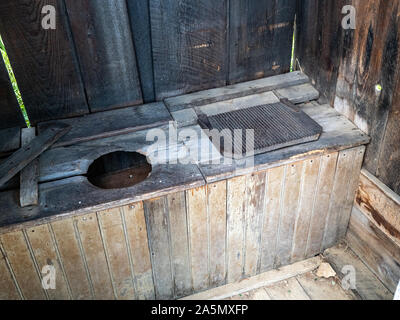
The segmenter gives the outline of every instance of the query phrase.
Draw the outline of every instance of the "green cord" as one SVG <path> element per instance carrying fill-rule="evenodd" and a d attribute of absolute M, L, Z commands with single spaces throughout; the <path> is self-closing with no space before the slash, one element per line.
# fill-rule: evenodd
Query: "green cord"
<path fill-rule="evenodd" d="M 29 118 L 23 101 L 22 96 L 17 83 L 11 64 L 2 39 L 0 35 L 0 49 L 2 57 L 7 69 L 12 85 L 13 89 L 19 105 L 25 121 L 28 128 L 32 127 L 31 126 Z"/>

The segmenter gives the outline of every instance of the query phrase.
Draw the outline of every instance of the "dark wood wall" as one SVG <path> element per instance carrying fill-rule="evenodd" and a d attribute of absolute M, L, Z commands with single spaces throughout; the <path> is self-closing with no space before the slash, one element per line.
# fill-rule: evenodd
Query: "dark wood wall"
<path fill-rule="evenodd" d="M 350 119 L 371 136 L 372 141 L 367 150 L 364 167 L 400 195 L 400 54 L 400 0 L 300 0 L 298 4 L 298 35 L 297 56 L 301 69 L 312 78 L 334 107 Z M 342 28 L 342 9 L 344 5 L 353 5 L 356 10 L 356 30 Z M 377 85 L 382 87 L 381 91 L 377 90 Z"/>
<path fill-rule="evenodd" d="M 7 1 L 0 1 L 0 31 L 8 53 L 32 124 L 48 120 L 83 115 L 88 113 L 150 102 L 181 94 L 286 72 L 290 69 L 291 44 L 296 6 L 296 2 L 292 0 L 179 0 L 19 0 Z M 49 4 L 56 8 L 56 30 L 43 30 L 42 25 L 42 7 Z M 0 127 L 9 127 L 21 125 L 17 111 L 11 116 L 1 118 Z M 1 92 L 1 100 L 5 99 L 6 93 Z M 9 103 L 8 108 L 16 108 Z"/>

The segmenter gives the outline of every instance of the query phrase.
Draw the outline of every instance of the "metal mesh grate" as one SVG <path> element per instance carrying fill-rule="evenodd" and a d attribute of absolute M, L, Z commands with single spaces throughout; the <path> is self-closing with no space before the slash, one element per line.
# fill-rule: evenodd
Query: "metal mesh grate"
<path fill-rule="evenodd" d="M 322 128 L 312 119 L 302 111 L 297 110 L 295 106 L 291 107 L 283 103 L 277 103 L 252 107 L 208 117 L 209 129 L 216 129 L 221 132 L 224 130 L 229 130 L 233 138 L 235 129 L 241 129 L 243 133 L 242 140 L 238 139 L 232 139 L 232 152 L 237 156 L 246 154 L 246 129 L 254 129 L 254 153 L 258 154 L 306 142 L 317 140 L 322 132 Z M 225 155 L 231 154 L 230 150 L 225 150 Z M 221 140 L 220 144 L 223 145 Z"/>

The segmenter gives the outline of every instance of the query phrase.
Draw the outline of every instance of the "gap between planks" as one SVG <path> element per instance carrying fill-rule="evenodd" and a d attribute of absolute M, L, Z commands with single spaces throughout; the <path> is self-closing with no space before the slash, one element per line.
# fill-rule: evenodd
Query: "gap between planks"
<path fill-rule="evenodd" d="M 250 278 L 242 280 L 242 281 L 220 287 L 189 296 L 180 300 L 220 300 L 264 287 L 272 285 L 279 282 L 317 269 L 322 262 L 322 258 L 318 256 L 313 258 L 309 259 L 278 269 L 272 270 Z"/>

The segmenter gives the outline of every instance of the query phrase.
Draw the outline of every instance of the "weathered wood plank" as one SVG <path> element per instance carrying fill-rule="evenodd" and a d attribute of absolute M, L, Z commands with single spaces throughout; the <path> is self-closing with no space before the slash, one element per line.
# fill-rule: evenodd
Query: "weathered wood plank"
<path fill-rule="evenodd" d="M 209 259 L 209 226 L 208 228 L 209 219 L 207 209 L 207 200 L 206 187 L 201 187 L 186 191 L 186 200 L 189 228 L 190 250 L 193 287 L 194 292 L 198 292 L 207 289 L 210 284 Z"/>
<path fill-rule="evenodd" d="M 139 300 L 151 300 L 155 298 L 154 287 L 148 240 L 143 204 L 142 201 L 134 204 L 129 205 L 122 208 L 128 237 L 128 245 L 130 252 L 131 259 L 132 259 L 136 285 L 136 295 Z"/>
<path fill-rule="evenodd" d="M 352 290 L 363 299 L 366 300 L 393 300 L 393 295 L 356 255 L 345 243 L 344 243 L 329 249 L 324 252 L 324 256 L 338 274 L 341 279 L 348 275 L 350 270 L 349 265 L 356 271 L 356 287 Z"/>
<path fill-rule="evenodd" d="M 21 207 L 24 207 L 32 205 L 38 205 L 38 191 L 39 169 L 39 160 L 35 159 L 23 169 L 20 173 L 20 201 Z M 21 130 L 21 140 L 22 146 L 26 146 L 28 144 L 34 139 L 36 135 L 34 126 L 31 128 L 25 128 Z"/>
<path fill-rule="evenodd" d="M 227 0 L 215 2 L 216 1 L 206 0 L 185 2 L 149 0 L 150 6 L 151 27 L 155 89 L 157 100 L 186 93 L 225 85 L 227 74 L 227 33 L 226 29 L 227 21 Z"/>
<path fill-rule="evenodd" d="M 17 151 L 4 162 L 0 166 L 0 185 L 2 185 L 14 176 L 36 158 L 44 151 L 50 147 L 56 141 L 70 130 L 70 126 L 62 125 L 61 124 L 47 129 L 40 135 L 27 144 Z"/>
<path fill-rule="evenodd" d="M 171 239 L 171 249 L 172 261 L 174 272 L 174 283 L 176 296 L 179 298 L 190 295 L 193 291 L 192 284 L 192 277 L 190 265 L 189 245 L 188 228 L 188 224 L 186 210 L 185 192 L 180 192 L 173 194 L 167 196 Z"/>
<path fill-rule="evenodd" d="M 165 99 L 165 103 L 171 112 L 175 112 L 180 110 L 219 102 L 256 94 L 267 92 L 286 87 L 307 83 L 310 81 L 307 76 L 300 72 L 296 71 L 296 72 L 284 74 L 252 81 L 240 83 L 220 88 L 207 90 Z"/>
<path fill-rule="evenodd" d="M 233 283 L 241 280 L 243 276 L 244 257 L 245 221 L 244 223 L 246 199 L 245 195 L 246 189 L 246 177 L 238 177 L 227 181 L 227 283 Z"/>
<path fill-rule="evenodd" d="M 309 257 L 313 256 L 321 252 L 322 243 L 323 241 L 326 222 L 329 210 L 329 206 L 333 188 L 338 157 L 339 153 L 333 153 L 321 157 L 321 166 L 317 186 L 317 195 L 312 213 L 309 230 L 306 251 L 306 256 Z"/>
<path fill-rule="evenodd" d="M 0 155 L 19 149 L 21 144 L 21 128 L 17 127 L 12 128 L 4 129 L 0 130 Z"/>
<path fill-rule="evenodd" d="M 137 60 L 138 68 L 143 96 L 144 101 L 147 103 L 155 101 L 153 64 L 152 53 L 151 32 L 149 6 L 149 0 L 127 0 L 127 6 L 130 20 Z"/>
<path fill-rule="evenodd" d="M 332 282 L 332 279 L 318 278 L 313 272 L 309 272 L 309 273 L 302 275 L 296 277 L 302 287 L 305 291 L 308 296 L 313 300 L 355 300 L 354 295 L 348 291 L 344 291 L 341 286 L 339 282 Z"/>
<path fill-rule="evenodd" d="M 38 273 L 39 272 L 34 264 L 22 231 L 17 231 L 19 232 L 8 233 L 1 236 L 1 242 L 16 278 L 16 280 L 24 298 L 28 300 L 44 300 L 47 298 L 43 290 L 41 280 Z"/>
<path fill-rule="evenodd" d="M 384 138 L 381 143 L 381 148 L 377 171 L 377 177 L 381 180 L 390 188 L 400 195 L 400 158 L 398 152 L 398 147 L 400 143 L 400 136 L 398 128 L 398 124 L 400 121 L 399 114 L 400 116 L 400 81 L 397 81 L 397 86 L 394 91 L 394 95 L 391 110 L 388 116 Z M 400 13 L 400 5 L 399 7 L 399 15 Z"/>
<path fill-rule="evenodd" d="M 276 254 L 274 266 L 279 267 L 290 263 L 294 237 L 296 217 L 298 216 L 298 207 L 300 195 L 301 180 L 304 162 L 299 162 L 287 166 L 285 173 L 284 192 L 282 196 L 282 205 L 277 237 L 278 237 L 277 242 Z"/>
<path fill-rule="evenodd" d="M 278 103 L 279 100 L 273 92 L 267 92 L 233 99 L 202 106 L 195 107 L 196 114 L 204 114 L 208 116 L 211 116 L 219 114 L 248 108 L 264 104 L 269 104 Z"/>
<path fill-rule="evenodd" d="M 88 300 L 93 299 L 92 290 L 88 278 L 88 273 L 86 270 L 84 259 L 82 256 L 80 245 L 77 239 L 74 221 L 71 219 L 64 219 L 66 220 L 61 220 L 51 223 L 51 228 L 53 232 L 55 240 L 61 259 L 62 259 L 65 272 L 71 291 L 72 299 L 77 300 Z"/>
<path fill-rule="evenodd" d="M 71 126 L 71 131 L 56 143 L 54 147 L 64 146 L 102 138 L 110 137 L 118 135 L 125 134 L 159 126 L 167 123 L 172 120 L 171 116 L 163 103 L 153 103 L 150 104 L 96 113 L 81 117 L 61 120 L 62 122 Z M 42 123 L 38 125 L 39 134 L 55 123 L 52 121 Z M 59 123 L 60 121 L 55 122 Z"/>
<path fill-rule="evenodd" d="M 281 89 L 275 91 L 279 99 L 285 98 L 288 99 L 291 103 L 297 104 L 306 102 L 318 99 L 320 95 L 318 91 L 311 84 L 307 83 L 308 84 L 297 85 L 299 86 L 293 86 Z"/>
<path fill-rule="evenodd" d="M 349 190 L 349 186 L 352 171 L 351 173 L 356 154 L 355 149 L 345 150 L 339 153 L 334 184 L 330 201 L 329 210 L 325 227 L 324 238 L 322 245 L 322 250 L 324 250 L 335 245 L 340 239 L 339 228 L 340 230 L 341 217 L 346 207 L 346 201 Z"/>
<path fill-rule="evenodd" d="M 8 72 L 1 56 L 0 63 L 0 120 L 0 129 L 10 128 L 15 127 L 25 127 L 25 122 L 18 104 L 18 102 L 10 80 Z M 2 146 L 0 146 L 0 153 L 2 150 Z M 3 136 L 1 134 L 2 138 L 3 141 Z"/>
<path fill-rule="evenodd" d="M 165 198 L 159 198 L 144 202 L 145 213 L 147 222 L 147 226 L 151 256 L 155 290 L 155 295 L 156 299 L 164 300 L 173 299 L 175 295 L 174 288 L 174 283 L 170 251 L 169 226 L 168 215 Z"/>
<path fill-rule="evenodd" d="M 349 228 L 346 237 L 346 239 L 352 249 L 368 267 L 372 270 L 391 292 L 395 292 L 397 286 L 400 279 L 400 247 L 396 244 L 381 231 L 377 228 L 373 222 L 368 219 L 364 214 L 355 207 L 353 207 Z"/>
<path fill-rule="evenodd" d="M 273 300 L 310 300 L 310 298 L 299 283 L 296 278 L 292 278 L 285 281 L 283 281 L 273 286 L 266 287 L 265 289 L 267 293 L 271 298 Z"/>
<path fill-rule="evenodd" d="M 400 210 L 400 197 L 369 172 L 367 170 L 363 169 L 360 176 L 360 182 L 355 203 L 358 209 L 371 219 L 379 229 L 400 246 L 400 218 L 399 214 Z"/>
<path fill-rule="evenodd" d="M 7 264 L 6 257 L 3 252 L 3 251 L 0 247 L 0 300 L 21 300 L 22 297 L 20 295 L 17 288 L 9 268 Z"/>
<path fill-rule="evenodd" d="M 266 172 L 261 172 L 261 173 L 250 175 L 246 177 L 246 191 L 245 230 L 245 241 L 244 248 L 245 252 L 244 271 L 244 276 L 248 277 L 256 275 L 259 271 L 261 258 L 260 253 L 262 226 L 262 220 L 264 216 L 265 202 Z"/>
<path fill-rule="evenodd" d="M 315 0 L 304 0 L 299 3 L 296 19 L 297 23 L 297 32 L 296 57 L 299 63 L 299 67 L 308 75 L 318 87 L 317 89 L 332 102 L 334 98 L 339 66 L 341 55 L 342 41 L 342 34 L 346 32 L 342 27 L 341 22 L 344 17 L 341 12 L 343 7 L 349 3 L 342 0 L 322 2 Z M 355 30 L 348 30 L 347 35 L 351 34 Z"/>
<path fill-rule="evenodd" d="M 196 165 L 170 165 L 166 165 L 154 165 L 150 176 L 142 182 L 131 187 L 111 190 L 107 189 L 101 189 L 92 185 L 85 176 L 80 176 L 42 184 L 39 187 L 40 205 L 36 207 L 21 208 L 18 203 L 16 191 L 0 192 L 0 206 L 3 210 L 0 216 L 0 233 L 50 222 L 67 214 L 70 217 L 127 205 L 140 201 L 151 199 L 202 186 L 205 184 L 203 177 Z M 65 194 L 74 201 L 65 201 Z"/>
<path fill-rule="evenodd" d="M 99 221 L 106 251 L 107 258 L 110 266 L 110 270 L 116 293 L 116 298 L 119 300 L 131 300 L 135 299 L 135 293 L 134 282 L 131 270 L 126 240 L 120 209 L 118 208 L 108 210 L 97 213 Z"/>
<path fill-rule="evenodd" d="M 217 287 L 225 284 L 226 280 L 226 256 L 227 246 L 226 242 L 227 234 L 227 182 L 223 181 L 218 183 L 207 185 L 207 202 L 209 218 L 210 250 L 209 256 L 210 274 L 210 287 Z"/>
<path fill-rule="evenodd" d="M 295 12 L 296 10 L 296 3 L 289 0 L 269 1 L 271 0 L 256 1 L 248 0 L 230 1 L 230 16 L 229 20 L 230 36 L 230 45 L 229 49 L 230 59 L 229 79 L 230 83 L 234 83 L 251 80 L 271 75 L 288 72 L 290 68 L 291 53 Z"/>
<path fill-rule="evenodd" d="M 277 241 L 277 229 L 278 231 L 282 204 L 282 195 L 284 186 L 285 170 L 285 166 L 278 167 L 268 170 L 266 180 L 266 193 L 265 206 L 262 224 L 261 247 L 260 271 L 265 272 L 273 268 L 276 255 Z"/>
<path fill-rule="evenodd" d="M 39 1 L 33 0 L 26 1 L 0 2 L 0 31 L 6 48 L 20 89 L 32 124 L 47 120 L 56 119 L 88 113 L 88 108 L 77 61 L 73 51 L 64 2 L 60 0 Z M 44 29 L 41 24 L 43 19 L 42 8 L 48 4 L 55 8 L 56 27 L 54 30 Z M 48 14 L 49 10 L 44 12 Z"/>
<path fill-rule="evenodd" d="M 225 300 L 231 300 L 236 301 L 245 300 L 249 301 L 253 300 L 257 300 L 266 301 L 271 300 L 271 298 L 266 291 L 265 288 L 262 288 L 254 290 L 248 292 L 231 297 L 228 299 Z"/>
<path fill-rule="evenodd" d="M 101 236 L 96 214 L 92 213 L 84 216 L 80 217 L 75 220 L 76 225 L 79 235 L 79 239 L 84 253 L 85 263 L 87 266 L 90 277 L 90 281 L 94 292 L 95 299 L 103 300 L 110 300 L 115 299 L 114 291 L 108 267 L 108 265 Z"/>
<path fill-rule="evenodd" d="M 321 164 L 321 158 L 316 158 L 311 160 L 307 160 L 304 164 L 304 170 L 302 178 L 301 191 L 301 196 L 300 198 L 298 215 L 296 221 L 291 260 L 292 262 L 299 261 L 306 258 L 307 242 L 313 210 L 315 202 L 320 195 L 317 192 L 317 187 Z"/>
<path fill-rule="evenodd" d="M 319 256 L 277 269 L 266 272 L 253 277 L 229 284 L 187 297 L 181 300 L 219 300 L 228 298 L 261 288 L 273 285 L 281 281 L 315 270 L 321 263 L 321 257 Z"/>
<path fill-rule="evenodd" d="M 81 1 L 65 0 L 66 6 L 83 77 L 89 107 L 92 112 L 107 110 L 141 104 L 142 96 L 136 63 L 136 59 L 127 9 L 126 1 L 122 0 L 91 1 L 87 0 Z"/>
<path fill-rule="evenodd" d="M 51 300 L 70 300 L 71 298 L 69 291 L 69 286 L 64 274 L 62 262 L 59 256 L 48 225 L 46 224 L 41 226 L 36 227 L 26 230 L 26 234 L 28 238 L 36 262 L 39 269 L 42 273 L 42 279 L 47 273 L 43 273 L 43 268 L 46 266 L 51 266 L 55 268 L 56 281 L 56 285 L 55 289 L 48 289 L 47 293 Z"/>
<path fill-rule="evenodd" d="M 350 170 L 350 174 L 348 186 L 348 191 L 346 199 L 342 210 L 339 217 L 338 228 L 338 238 L 341 239 L 345 237 L 348 227 L 351 213 L 354 202 L 356 197 L 356 193 L 359 185 L 361 168 L 364 160 L 365 146 L 361 146 L 353 149 L 354 159 Z"/>

